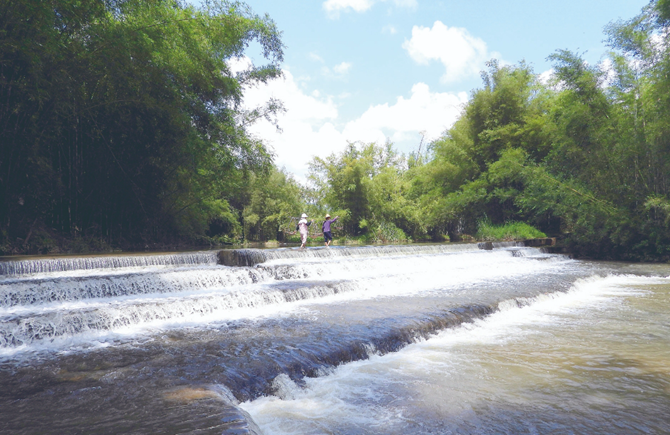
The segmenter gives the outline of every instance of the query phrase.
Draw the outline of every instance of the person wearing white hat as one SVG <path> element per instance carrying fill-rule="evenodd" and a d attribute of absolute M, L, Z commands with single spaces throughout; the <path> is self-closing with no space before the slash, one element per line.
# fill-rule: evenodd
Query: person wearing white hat
<path fill-rule="evenodd" d="M 303 212 L 297 226 L 297 230 L 300 232 L 301 240 L 301 244 L 300 249 L 304 248 L 306 243 L 309 230 L 308 228 L 314 220 L 308 222 L 307 219 L 308 215 Z"/>

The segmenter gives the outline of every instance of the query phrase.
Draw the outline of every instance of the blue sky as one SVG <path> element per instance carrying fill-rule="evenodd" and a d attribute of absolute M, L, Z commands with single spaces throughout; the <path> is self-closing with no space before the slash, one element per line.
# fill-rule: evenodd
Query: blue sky
<path fill-rule="evenodd" d="M 416 0 L 247 0 L 247 4 L 258 14 L 269 14 L 282 32 L 285 48 L 284 77 L 266 87 L 247 90 L 247 105 L 252 106 L 273 96 L 283 100 L 288 112 L 279 119 L 283 133 L 279 133 L 270 124 L 260 123 L 251 130 L 274 150 L 277 164 L 292 173 L 302 182 L 307 174 L 307 165 L 314 155 L 322 157 L 343 150 L 348 141 L 383 142 L 390 139 L 399 151 L 406 153 L 417 149 L 422 136 L 427 140 L 434 139 L 457 119 L 472 90 L 481 86 L 480 72 L 491 57 L 511 65 L 524 60 L 539 74 L 551 70 L 551 64 L 545 59 L 558 48 L 583 53 L 589 64 L 602 61 L 607 51 L 603 29 L 609 22 L 634 17 L 648 4 L 647 0 L 588 0 L 536 1 L 452 0 L 438 1 Z M 248 52 L 252 62 L 261 63 L 262 57 L 253 48 Z"/>

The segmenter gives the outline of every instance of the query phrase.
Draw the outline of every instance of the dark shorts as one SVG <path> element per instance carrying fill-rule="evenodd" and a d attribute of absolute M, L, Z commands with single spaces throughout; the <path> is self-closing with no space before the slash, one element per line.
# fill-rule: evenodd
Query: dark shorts
<path fill-rule="evenodd" d="M 324 241 L 327 242 L 333 239 L 332 234 L 330 231 L 329 232 L 325 232 L 323 233 L 324 237 Z"/>

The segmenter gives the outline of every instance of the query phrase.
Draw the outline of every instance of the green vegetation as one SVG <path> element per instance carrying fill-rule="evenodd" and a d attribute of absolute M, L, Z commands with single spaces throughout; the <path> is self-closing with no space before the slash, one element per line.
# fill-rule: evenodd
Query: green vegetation
<path fill-rule="evenodd" d="M 0 250 L 7 252 L 51 252 L 66 240 L 82 239 L 84 245 L 141 247 L 165 244 L 239 240 L 243 233 L 242 212 L 254 196 L 254 179 L 274 176 L 271 156 L 263 145 L 248 135 L 245 128 L 258 117 L 270 117 L 282 107 L 276 100 L 248 112 L 241 109 L 242 87 L 279 77 L 283 50 L 279 32 L 270 18 L 255 16 L 243 3 L 211 0 L 198 10 L 175 0 L 115 0 L 82 2 L 78 0 L 2 0 L 0 10 L 0 135 L 3 139 L 0 163 Z M 235 74 L 226 61 L 242 55 L 251 41 L 259 42 L 268 64 Z M 271 225 L 263 215 L 258 228 L 245 222 L 246 229 L 258 232 Z M 277 214 L 277 207 L 269 207 L 268 213 Z M 68 241 L 67 249 L 79 250 Z"/>
<path fill-rule="evenodd" d="M 654 1 L 632 20 L 613 23 L 607 28 L 612 68 L 585 63 L 579 55 L 562 49 L 549 56 L 556 70 L 551 83 L 543 83 L 527 64 L 501 66 L 493 60 L 482 74 L 483 87 L 474 91 L 459 120 L 440 138 L 431 143 L 427 152 L 398 157 L 389 144 L 353 144 L 340 155 L 315 160 L 312 170 L 318 197 L 328 205 L 351 211 L 346 230 L 354 234 L 373 234 L 376 227 L 393 225 L 413 240 L 469 239 L 472 233 L 481 238 L 536 237 L 529 227 L 562 239 L 575 254 L 597 258 L 670 261 L 670 36 L 666 30 L 670 20 L 670 2 Z"/>
<path fill-rule="evenodd" d="M 493 225 L 486 221 L 484 221 L 479 223 L 479 228 L 476 235 L 477 240 L 488 241 L 508 241 L 523 240 L 547 237 L 544 233 L 523 222 L 511 222 L 501 225 Z"/>
<path fill-rule="evenodd" d="M 587 65 L 578 53 L 560 50 L 550 55 L 555 73 L 550 83 L 542 83 L 528 64 L 500 65 L 492 60 L 482 74 L 483 87 L 474 90 L 458 121 L 441 137 L 407 156 L 396 153 L 392 144 L 352 143 L 342 152 L 310 163 L 310 186 L 302 186 L 275 166 L 265 146 L 248 135 L 246 129 L 256 118 L 270 117 L 284 109 L 276 100 L 249 112 L 241 109 L 242 86 L 278 78 L 284 49 L 272 19 L 254 15 L 242 2 L 208 1 L 203 9 L 189 8 L 174 0 L 82 2 L 75 0 L 5 0 L 0 5 L 0 134 L 3 140 L 0 162 L 0 251 L 8 253 L 140 247 L 174 243 L 212 244 L 295 239 L 295 217 L 304 211 L 316 220 L 311 231 L 318 233 L 324 212 L 341 216 L 333 232 L 344 243 L 469 240 L 474 233 L 479 239 L 557 236 L 576 254 L 595 258 L 670 261 L 670 32 L 670 1 L 654 0 L 634 19 L 611 23 L 605 31 L 611 50 L 608 65 Z M 241 55 L 252 40 L 261 44 L 268 64 L 235 74 L 226 62 Z"/>

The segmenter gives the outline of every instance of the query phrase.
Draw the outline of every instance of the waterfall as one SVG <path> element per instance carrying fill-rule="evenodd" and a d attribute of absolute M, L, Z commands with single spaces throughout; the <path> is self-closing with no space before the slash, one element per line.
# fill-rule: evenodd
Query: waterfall
<path fill-rule="evenodd" d="M 217 264 L 216 252 L 199 252 L 172 254 L 100 256 L 79 257 L 46 258 L 9 261 L 0 261 L 0 275 L 8 276 L 80 270 L 105 269 L 114 269 L 135 267 L 197 265 L 202 264 Z"/>
<path fill-rule="evenodd" d="M 157 328 L 172 328 L 187 324 L 203 324 L 280 310 L 293 309 L 303 303 L 313 303 L 346 294 L 348 299 L 400 296 L 478 282 L 497 276 L 516 273 L 513 267 L 521 249 L 536 255 L 542 255 L 537 248 L 509 248 L 502 246 L 492 253 L 480 250 L 476 243 L 439 245 L 377 246 L 312 249 L 237 250 L 160 255 L 93 257 L 26 260 L 6 263 L 5 275 L 0 281 L 0 350 L 51 347 L 77 342 L 84 343 L 107 336 L 114 340 L 118 331 L 151 331 Z M 217 258 L 234 259 L 235 267 L 217 264 Z M 474 277 L 473 269 L 488 265 Z"/>
<path fill-rule="evenodd" d="M 445 422 L 453 422 L 453 433 L 467 432 L 478 425 L 488 432 L 504 427 L 507 433 L 523 432 L 527 427 L 513 424 L 527 403 L 539 401 L 546 408 L 561 395 L 560 408 L 586 396 L 557 427 L 563 427 L 583 410 L 604 402 L 588 398 L 594 381 L 571 377 L 579 370 L 591 377 L 612 366 L 603 382 L 607 389 L 627 381 L 636 392 L 642 384 L 650 399 L 627 401 L 625 419 L 608 426 L 611 417 L 594 419 L 588 428 L 643 427 L 651 434 L 663 425 L 660 409 L 670 405 L 662 375 L 667 353 L 652 348 L 636 363 L 649 342 L 666 341 L 667 313 L 658 308 L 670 299 L 660 290 L 670 286 L 668 265 L 584 262 L 544 251 L 543 241 L 533 245 L 508 243 L 341 247 L 296 249 L 247 249 L 151 255 L 28 259 L 4 263 L 0 286 L 0 420 L 8 433 L 29 431 L 44 434 L 91 432 L 195 433 L 209 430 L 228 433 L 408 433 L 443 432 Z M 631 350 L 622 350 L 620 330 L 635 321 L 641 329 Z M 561 348 L 551 357 L 555 342 L 562 339 L 579 348 L 575 363 L 563 364 L 568 352 Z M 568 376 L 543 398 L 548 372 Z M 605 359 L 601 349 L 590 350 L 598 337 L 614 345 L 614 352 Z M 518 378 L 539 375 L 518 394 Z M 552 412 L 537 419 L 538 430 L 561 412 Z M 487 414 L 491 395 L 504 405 Z M 446 402 L 454 412 L 434 417 Z M 458 418 L 473 412 L 474 420 L 460 424 Z M 623 372 L 620 368 L 632 361 L 636 370 Z M 522 346 L 519 352 L 509 352 L 510 343 Z M 59 415 L 58 420 L 42 419 L 43 415 Z M 469 411 L 462 415 L 461 403 L 468 403 Z M 629 409 L 638 410 L 631 424 Z M 511 408 L 501 421 L 494 418 Z M 535 418 L 535 408 L 524 415 Z M 583 384 L 589 387 L 571 394 Z"/>

